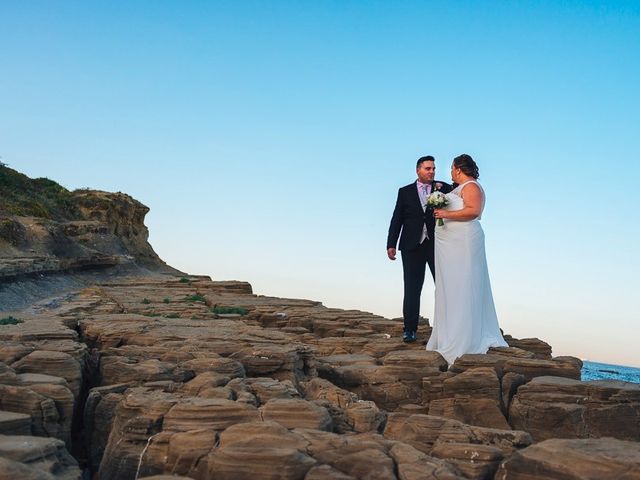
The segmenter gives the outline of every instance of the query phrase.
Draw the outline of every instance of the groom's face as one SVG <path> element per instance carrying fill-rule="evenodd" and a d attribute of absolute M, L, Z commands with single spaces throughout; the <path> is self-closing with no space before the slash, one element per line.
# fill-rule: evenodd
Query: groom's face
<path fill-rule="evenodd" d="M 424 161 L 418 166 L 416 170 L 418 178 L 421 183 L 429 183 L 433 182 L 435 175 L 435 161 Z"/>

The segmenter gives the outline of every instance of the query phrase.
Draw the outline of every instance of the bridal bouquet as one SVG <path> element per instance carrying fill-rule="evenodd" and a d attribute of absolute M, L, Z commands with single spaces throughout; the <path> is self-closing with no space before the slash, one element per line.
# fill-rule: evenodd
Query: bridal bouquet
<path fill-rule="evenodd" d="M 435 191 L 429 195 L 426 201 L 426 205 L 434 209 L 438 209 L 443 208 L 448 204 L 448 200 L 445 194 L 440 191 Z M 437 222 L 438 227 L 444 225 L 443 219 L 439 218 Z"/>

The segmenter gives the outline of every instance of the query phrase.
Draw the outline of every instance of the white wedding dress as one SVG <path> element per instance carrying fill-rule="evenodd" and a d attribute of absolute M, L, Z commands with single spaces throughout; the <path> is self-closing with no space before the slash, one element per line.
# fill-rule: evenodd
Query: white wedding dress
<path fill-rule="evenodd" d="M 490 284 L 485 251 L 484 233 L 478 218 L 470 221 L 460 221 L 444 219 L 444 226 L 435 226 L 435 305 L 434 324 L 426 349 L 439 351 L 451 366 L 457 357 L 467 353 L 486 353 L 489 347 L 508 346 L 500 332 Z M 482 210 L 484 206 L 484 192 L 477 182 L 471 181 L 462 184 L 446 195 L 448 200 L 447 210 L 459 210 L 465 206 L 460 192 L 470 183 L 476 183 L 482 191 Z"/>

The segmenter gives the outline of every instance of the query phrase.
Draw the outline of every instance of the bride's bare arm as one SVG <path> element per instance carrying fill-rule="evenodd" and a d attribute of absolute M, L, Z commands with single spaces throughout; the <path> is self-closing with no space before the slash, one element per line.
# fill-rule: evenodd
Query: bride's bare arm
<path fill-rule="evenodd" d="M 473 220 L 481 214 L 482 206 L 482 192 L 479 186 L 474 183 L 470 183 L 462 189 L 461 195 L 464 201 L 464 206 L 461 210 L 450 211 L 442 209 L 434 210 L 434 216 L 437 218 L 443 218 L 452 220 L 465 221 Z"/>

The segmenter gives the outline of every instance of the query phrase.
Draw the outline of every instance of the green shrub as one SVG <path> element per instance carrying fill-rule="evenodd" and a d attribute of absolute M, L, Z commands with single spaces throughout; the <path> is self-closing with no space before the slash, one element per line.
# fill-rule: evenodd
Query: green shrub
<path fill-rule="evenodd" d="M 152 312 L 150 313 L 145 313 L 142 315 L 149 317 L 159 317 L 162 315 L 159 313 Z"/>
<path fill-rule="evenodd" d="M 175 319 L 176 318 L 181 318 L 179 314 L 177 313 L 172 313 L 165 315 L 165 318 Z"/>
<path fill-rule="evenodd" d="M 151 302 L 148 298 L 144 298 L 142 301 L 143 304 L 150 304 Z"/>
<path fill-rule="evenodd" d="M 170 297 L 169 299 L 168 297 L 163 299 L 163 303 L 167 304 L 171 303 Z"/>
<path fill-rule="evenodd" d="M 21 323 L 23 323 L 23 321 L 12 316 L 8 316 L 0 319 L 0 325 L 15 325 Z"/>
<path fill-rule="evenodd" d="M 191 283 L 190 279 L 189 279 L 186 277 L 181 277 L 179 281 L 181 283 Z"/>
<path fill-rule="evenodd" d="M 246 315 L 247 311 L 245 308 L 241 307 L 232 307 L 216 306 L 211 309 L 211 313 L 218 314 L 235 314 Z"/>
<path fill-rule="evenodd" d="M 185 300 L 193 302 L 205 302 L 205 298 L 201 295 L 199 294 L 195 294 L 193 295 L 187 296 L 186 295 Z"/>
<path fill-rule="evenodd" d="M 0 238 L 4 239 L 14 246 L 18 246 L 26 240 L 26 228 L 19 222 L 12 219 L 6 218 L 0 218 Z"/>
<path fill-rule="evenodd" d="M 45 178 L 32 179 L 21 173 L 5 166 L 0 169 L 0 212 L 5 212 L 10 215 L 31 216 L 60 220 L 66 220 L 83 219 L 82 215 L 74 201 L 74 195 L 68 190 L 52 180 Z"/>

